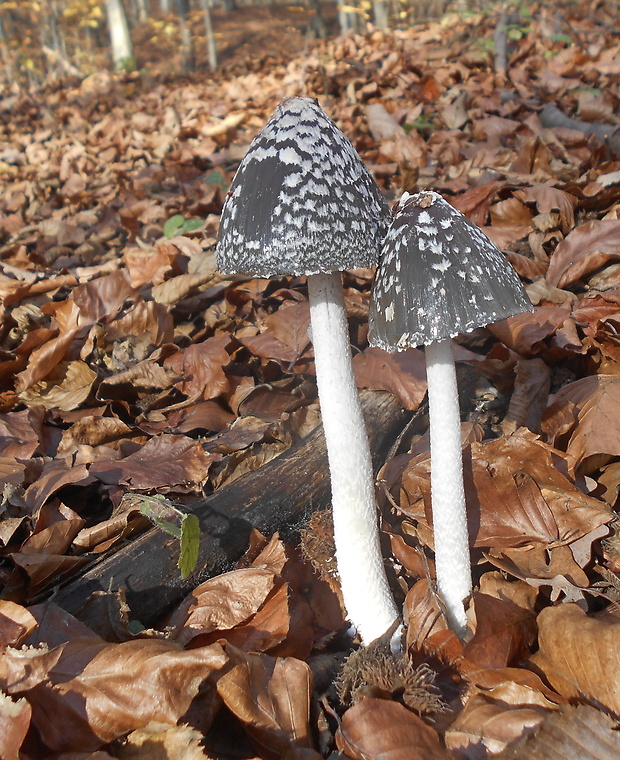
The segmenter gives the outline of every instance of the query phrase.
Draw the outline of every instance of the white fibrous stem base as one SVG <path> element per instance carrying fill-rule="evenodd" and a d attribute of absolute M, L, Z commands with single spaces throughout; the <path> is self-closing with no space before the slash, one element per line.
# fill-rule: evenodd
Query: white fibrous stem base
<path fill-rule="evenodd" d="M 467 620 L 463 601 L 470 596 L 472 588 L 470 556 L 463 479 L 460 414 L 455 366 L 450 338 L 429 344 L 425 348 L 428 388 L 430 426 L 431 476 L 431 495 L 437 583 L 438 590 L 445 604 L 449 626 L 461 637 L 465 634 Z"/>
<path fill-rule="evenodd" d="M 366 644 L 385 633 L 398 617 L 386 576 L 380 547 L 374 489 L 374 479 L 367 435 L 352 367 L 349 337 L 343 298 L 341 273 L 308 275 L 308 286 L 317 382 L 330 471 L 336 557 L 345 607 L 349 618 Z"/>

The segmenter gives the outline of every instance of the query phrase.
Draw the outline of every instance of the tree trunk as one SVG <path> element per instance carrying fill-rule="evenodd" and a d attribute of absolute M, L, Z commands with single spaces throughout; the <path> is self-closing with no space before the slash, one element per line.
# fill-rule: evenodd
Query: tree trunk
<path fill-rule="evenodd" d="M 309 33 L 312 38 L 321 39 L 327 37 L 327 27 L 322 15 L 322 11 L 319 0 L 307 0 L 307 6 L 311 13 L 308 25 Z"/>
<path fill-rule="evenodd" d="M 195 63 L 191 33 L 189 25 L 189 0 L 175 0 L 176 9 L 179 20 L 179 28 L 181 40 L 182 68 L 184 73 L 188 73 L 195 70 Z"/>
<path fill-rule="evenodd" d="M 203 12 L 205 30 L 205 34 L 207 50 L 209 66 L 212 71 L 216 71 L 218 64 L 217 52 L 214 33 L 210 11 L 210 0 L 201 0 L 201 4 Z"/>
<path fill-rule="evenodd" d="M 338 5 L 338 15 L 340 30 L 340 34 L 347 34 L 348 32 L 357 31 L 358 25 L 358 14 L 349 3 Z"/>
<path fill-rule="evenodd" d="M 138 19 L 141 23 L 146 20 L 148 16 L 146 0 L 136 0 L 137 12 Z"/>
<path fill-rule="evenodd" d="M 373 0 L 373 10 L 375 25 L 382 29 L 389 29 L 389 17 L 388 4 L 386 0 Z"/>
<path fill-rule="evenodd" d="M 171 9 L 171 0 L 159 0 L 159 5 L 161 13 L 169 13 Z"/>
<path fill-rule="evenodd" d="M 236 0 L 223 0 L 222 6 L 225 12 L 229 12 L 233 11 L 237 9 L 237 5 Z"/>
<path fill-rule="evenodd" d="M 3 65 L 5 82 L 12 83 L 15 81 L 15 73 L 12 60 L 7 48 L 7 35 L 2 16 L 0 16 L 0 53 Z"/>
<path fill-rule="evenodd" d="M 115 68 L 121 68 L 131 64 L 134 58 L 133 47 L 130 35 L 126 12 L 122 0 L 106 0 L 106 9 L 112 52 L 112 59 Z"/>

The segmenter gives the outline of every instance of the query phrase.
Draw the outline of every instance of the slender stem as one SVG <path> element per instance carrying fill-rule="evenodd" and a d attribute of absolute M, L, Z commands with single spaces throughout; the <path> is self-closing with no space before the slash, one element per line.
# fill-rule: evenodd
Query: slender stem
<path fill-rule="evenodd" d="M 331 478 L 333 517 L 337 564 L 347 614 L 366 644 L 385 633 L 398 616 L 387 581 L 380 547 L 374 491 L 374 479 L 368 441 L 352 367 L 351 355 L 340 272 L 308 276 L 308 286 L 317 382 Z"/>
<path fill-rule="evenodd" d="M 438 590 L 445 603 L 449 625 L 462 637 L 465 631 L 467 619 L 463 602 L 471 594 L 472 586 L 467 521 L 463 481 L 460 416 L 455 367 L 450 338 L 430 344 L 425 348 L 429 399 L 431 465 L 431 491 L 437 582 Z"/>

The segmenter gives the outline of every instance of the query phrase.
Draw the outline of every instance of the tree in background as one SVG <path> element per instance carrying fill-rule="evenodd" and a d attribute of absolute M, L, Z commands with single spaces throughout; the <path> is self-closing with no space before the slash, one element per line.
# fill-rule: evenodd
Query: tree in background
<path fill-rule="evenodd" d="M 190 0 L 175 0 L 175 7 L 179 20 L 179 28 L 181 40 L 182 68 L 184 73 L 188 73 L 195 70 L 195 62 L 192 37 L 189 22 L 190 4 Z"/>
<path fill-rule="evenodd" d="M 216 70 L 218 65 L 217 51 L 216 47 L 215 38 L 210 10 L 211 4 L 211 0 L 200 0 L 203 13 L 207 51 L 209 66 L 212 71 Z"/>
<path fill-rule="evenodd" d="M 134 52 L 129 30 L 129 26 L 125 9 L 122 0 L 105 0 L 105 6 L 108 23 L 113 63 L 115 68 L 122 68 L 133 64 L 134 60 Z"/>

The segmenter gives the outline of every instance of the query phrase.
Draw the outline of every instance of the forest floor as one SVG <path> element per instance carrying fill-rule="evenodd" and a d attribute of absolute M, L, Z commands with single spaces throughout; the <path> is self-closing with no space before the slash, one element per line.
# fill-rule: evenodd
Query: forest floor
<path fill-rule="evenodd" d="M 237 57 L 218 74 L 179 79 L 142 72 L 116 76 L 102 70 L 84 79 L 30 90 L 13 85 L 0 93 L 0 511 L 0 757 L 11 759 L 130 757 L 312 759 L 321 757 L 486 760 L 557 760 L 620 757 L 620 607 L 620 541 L 617 518 L 620 451 L 620 50 L 618 4 L 524 3 L 500 21 L 499 13 L 463 11 L 409 28 L 306 43 L 294 36 L 299 54 Z M 367 317 L 373 271 L 360 269 L 343 275 L 357 382 L 371 401 L 393 394 L 406 412 L 397 444 L 380 462 L 377 493 L 387 571 L 407 630 L 403 658 L 373 649 L 366 663 L 348 663 L 348 688 L 333 685 L 351 645 L 330 558 L 329 521 L 305 502 L 297 481 L 286 483 L 299 514 L 275 534 L 253 533 L 247 554 L 226 556 L 227 574 L 191 564 L 197 545 L 188 514 L 209 495 L 237 494 L 227 516 L 232 522 L 242 514 L 244 486 L 289 451 L 301 451 L 320 422 L 304 278 L 224 276 L 216 272 L 214 251 L 222 206 L 235 171 L 253 138 L 283 96 L 315 96 L 354 144 L 391 203 L 403 192 L 432 188 L 484 229 L 518 271 L 535 310 L 458 338 L 466 481 L 475 589 L 464 643 L 447 628 L 434 590 L 424 356 L 417 348 L 391 355 L 367 346 Z M 149 605 L 162 589 L 149 585 L 149 562 L 171 562 L 168 603 L 157 616 Z M 84 578 L 116 557 L 131 557 L 132 569 L 87 588 Z M 239 50 L 254 40 L 255 15 L 229 44 Z M 86 587 L 91 598 L 78 610 L 71 603 Z M 324 463 L 314 476 L 326 484 Z M 165 531 L 145 533 L 153 521 Z"/>
<path fill-rule="evenodd" d="M 234 11 L 227 13 L 220 8 L 215 8 L 211 11 L 220 70 L 215 75 L 227 77 L 246 71 L 262 71 L 275 65 L 286 65 L 312 46 L 313 38 L 308 36 L 311 15 L 304 5 L 285 5 L 259 6 L 243 6 Z M 180 71 L 182 66 L 179 41 L 176 34 L 167 35 L 159 33 L 154 39 L 152 25 L 145 23 L 136 28 L 136 54 L 138 66 L 146 65 L 150 73 L 156 77 L 169 76 L 171 72 Z M 194 37 L 194 52 L 198 69 L 206 70 L 208 66 L 206 47 L 204 43 L 204 22 L 199 13 L 193 13 L 191 26 Z M 335 3 L 322 3 L 322 14 L 328 34 L 334 35 L 337 31 L 337 13 Z"/>

